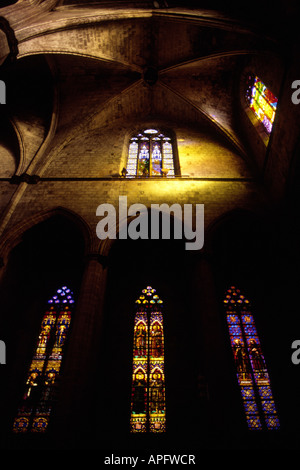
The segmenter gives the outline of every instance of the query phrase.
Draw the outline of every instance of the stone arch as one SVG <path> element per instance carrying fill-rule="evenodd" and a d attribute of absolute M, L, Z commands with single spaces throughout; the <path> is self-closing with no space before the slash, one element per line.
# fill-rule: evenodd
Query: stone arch
<path fill-rule="evenodd" d="M 188 360 L 189 354 L 198 344 L 197 331 L 196 327 L 191 331 L 178 328 L 183 314 L 193 316 L 197 313 L 188 311 L 187 299 L 188 293 L 186 288 L 189 284 L 190 275 L 184 263 L 190 259 L 190 253 L 184 249 L 184 240 L 129 240 L 120 240 L 116 239 L 105 242 L 108 255 L 108 271 L 106 295 L 106 306 L 104 314 L 103 330 L 104 344 L 104 357 L 109 353 L 112 360 L 116 365 L 115 369 L 106 370 L 106 364 L 103 364 L 103 373 L 107 378 L 107 382 L 103 387 L 104 393 L 107 389 L 107 383 L 113 391 L 109 397 L 109 401 L 117 402 L 119 413 L 118 418 L 120 423 L 117 432 L 125 432 L 128 426 L 128 412 L 130 408 L 130 382 L 132 362 L 132 353 L 133 315 L 135 311 L 135 301 L 142 289 L 149 285 L 156 289 L 159 296 L 163 299 L 166 318 L 166 328 L 165 345 L 168 357 L 166 364 L 168 372 L 168 385 L 167 408 L 169 416 L 175 415 L 177 409 L 177 419 L 176 424 L 170 420 L 169 429 L 174 429 L 187 418 L 185 405 L 189 392 L 188 388 L 182 393 L 178 393 L 176 386 L 177 377 L 185 373 L 192 375 L 194 371 L 192 365 Z M 128 392 L 119 395 L 120 383 Z M 108 427 L 108 436 L 111 431 L 111 425 L 115 420 L 110 420 Z M 114 348 L 111 347 L 113 337 L 117 341 Z M 105 415 L 111 406 L 101 412 Z M 128 225 L 133 218 L 128 218 Z M 115 416 L 116 409 L 111 412 Z"/>
<path fill-rule="evenodd" d="M 89 253 L 93 248 L 92 235 L 91 230 L 87 223 L 78 215 L 68 209 L 62 207 L 58 207 L 50 210 L 42 211 L 27 219 L 23 220 L 10 229 L 8 229 L 2 238 L 2 241 L 0 247 L 0 256 L 2 260 L 2 266 L 6 262 L 12 249 L 21 241 L 22 237 L 28 230 L 42 222 L 43 222 L 57 215 L 64 217 L 73 223 L 79 230 L 83 236 L 85 247 L 85 253 Z"/>
<path fill-rule="evenodd" d="M 0 123 L 2 131 L 1 135 L 0 144 L 2 164 L 1 165 L 1 178 L 11 178 L 16 172 L 19 166 L 21 161 L 23 161 L 24 149 L 22 139 L 17 127 L 15 125 L 14 121 L 4 116 L 0 116 Z"/>
<path fill-rule="evenodd" d="M 121 230 L 126 230 L 125 227 L 128 229 L 129 224 L 135 219 L 135 216 L 130 216 L 124 217 L 119 221 L 119 216 L 116 210 L 116 222 L 113 226 L 113 231 L 117 238 L 107 238 L 100 241 L 99 245 L 98 254 L 102 256 L 109 256 L 111 250 L 117 241 Z M 181 220 L 175 215 L 171 211 L 170 216 L 170 237 L 172 241 L 173 236 L 174 224 L 177 223 L 178 228 L 181 223 L 182 233 L 182 242 L 187 241 L 184 234 L 184 223 L 183 219 Z M 142 216 L 148 216 L 148 221 L 149 235 L 148 239 L 150 240 L 151 236 L 150 228 L 151 216 L 151 210 L 158 213 L 161 211 L 150 207 L 149 203 L 144 204 L 140 203 L 146 208 L 146 212 Z M 183 207 L 181 204 L 182 214 L 183 216 Z"/>
<path fill-rule="evenodd" d="M 263 212 L 245 209 L 235 209 L 219 217 L 209 228 L 209 234 L 206 240 L 209 256 L 213 269 L 218 299 L 222 298 L 226 286 L 231 283 L 235 284 L 245 291 L 248 296 L 252 298 L 256 305 L 261 305 L 261 310 L 270 308 L 270 302 L 273 303 L 277 293 L 279 294 L 280 286 L 279 275 L 285 247 L 280 244 L 280 234 L 278 220 L 273 212 Z"/>
<path fill-rule="evenodd" d="M 61 287 L 66 285 L 73 291 L 75 302 L 80 296 L 80 290 L 86 261 L 85 256 L 90 249 L 90 235 L 88 226 L 78 215 L 62 207 L 58 207 L 51 210 L 40 212 L 34 216 L 19 223 L 6 233 L 2 247 L 2 254 L 6 257 L 2 272 L 0 287 L 0 293 L 1 313 L 0 318 L 1 330 L 10 355 L 10 360 L 7 365 L 11 376 L 6 389 L 1 396 L 1 413 L 7 421 L 7 426 L 11 427 L 11 422 L 14 417 L 23 388 L 24 380 L 24 375 L 32 358 L 33 349 L 39 330 L 41 315 L 45 310 L 46 301 Z M 7 396 L 11 390 L 11 404 L 6 408 Z"/>
<path fill-rule="evenodd" d="M 206 229 L 207 239 L 207 245 L 209 245 L 209 249 L 211 249 L 211 243 L 212 239 L 217 232 L 221 229 L 223 225 L 232 221 L 243 218 L 257 218 L 258 214 L 252 210 L 243 208 L 235 208 L 223 213 L 214 219 L 209 225 Z"/>

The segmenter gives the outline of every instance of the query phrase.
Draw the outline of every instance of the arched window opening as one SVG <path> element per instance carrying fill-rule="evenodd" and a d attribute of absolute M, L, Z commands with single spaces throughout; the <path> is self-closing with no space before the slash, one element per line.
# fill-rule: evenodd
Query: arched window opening
<path fill-rule="evenodd" d="M 262 125 L 265 132 L 269 136 L 271 133 L 275 117 L 278 101 L 278 100 L 275 96 L 256 75 L 251 74 L 248 77 L 246 92 L 246 100 L 250 109 L 251 109 L 257 119 Z"/>
<path fill-rule="evenodd" d="M 145 432 L 158 433 L 165 432 L 166 426 L 165 389 L 164 356 L 164 335 L 162 306 L 163 302 L 152 287 L 148 286 L 136 302 L 137 308 L 134 321 L 134 334 L 133 357 L 131 410 L 130 428 L 132 433 L 147 433 Z"/>
<path fill-rule="evenodd" d="M 163 177 L 175 177 L 174 158 L 174 144 L 171 137 L 169 135 L 162 133 L 158 130 L 149 128 L 142 131 L 130 139 L 126 172 L 126 178 L 141 177 Z"/>
<path fill-rule="evenodd" d="M 248 428 L 251 430 L 261 430 L 265 429 L 270 430 L 279 429 L 280 425 L 272 393 L 269 376 L 264 356 L 263 355 L 260 342 L 251 310 L 250 303 L 240 291 L 240 290 L 233 286 L 227 290 L 224 302 L 227 322 L 232 350 L 236 367 L 237 379 L 240 387 Z"/>
<path fill-rule="evenodd" d="M 67 337 L 69 332 L 74 304 L 73 292 L 67 287 L 63 285 L 48 302 L 49 306 L 44 315 L 41 324 L 39 335 L 37 340 L 36 347 L 27 375 L 25 388 L 21 403 L 14 421 L 13 430 L 16 433 L 23 433 L 27 432 L 42 433 L 46 431 L 49 422 L 52 409 L 55 403 L 62 362 L 66 344 Z"/>

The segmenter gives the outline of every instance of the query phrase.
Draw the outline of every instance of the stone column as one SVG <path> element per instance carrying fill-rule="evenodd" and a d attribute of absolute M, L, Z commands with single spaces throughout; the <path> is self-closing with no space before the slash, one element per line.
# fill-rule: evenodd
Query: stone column
<path fill-rule="evenodd" d="M 91 391 L 93 387 L 93 378 L 97 372 L 97 361 L 99 349 L 106 288 L 107 272 L 106 257 L 98 254 L 90 254 L 87 258 L 87 262 L 83 276 L 80 293 L 74 313 L 74 317 L 61 381 L 57 404 L 53 419 L 53 430 L 56 439 L 73 441 L 74 436 L 80 439 L 80 435 L 85 436 L 90 428 L 93 417 L 92 409 L 97 398 Z"/>
<path fill-rule="evenodd" d="M 193 305 L 196 311 L 195 316 L 197 324 L 199 342 L 198 346 L 199 356 L 197 359 L 199 366 L 198 385 L 199 415 L 199 428 L 204 427 L 204 431 L 216 432 L 220 432 L 226 428 L 226 422 L 228 418 L 228 408 L 226 383 L 228 385 L 228 365 L 227 358 L 228 350 L 225 345 L 226 337 L 226 331 L 222 322 L 222 299 L 219 300 L 212 268 L 211 255 L 203 253 L 195 266 L 194 275 L 193 298 Z"/>

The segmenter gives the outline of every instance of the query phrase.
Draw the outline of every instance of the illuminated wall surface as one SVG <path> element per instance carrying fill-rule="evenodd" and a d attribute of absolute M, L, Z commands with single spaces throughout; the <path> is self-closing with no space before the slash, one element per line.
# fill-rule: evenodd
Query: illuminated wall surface
<path fill-rule="evenodd" d="M 127 177 L 145 176 L 164 176 L 173 177 L 174 173 L 173 150 L 171 138 L 161 133 L 155 129 L 147 129 L 131 138 L 129 146 L 129 149 L 127 165 Z"/>
<path fill-rule="evenodd" d="M 257 76 L 250 76 L 248 80 L 248 85 L 246 94 L 246 98 L 250 108 L 254 113 L 258 119 L 263 125 L 267 133 L 270 134 L 271 132 L 275 117 L 277 106 L 278 101 L 277 99 L 260 80 Z"/>
<path fill-rule="evenodd" d="M 152 287 L 148 286 L 136 302 L 137 310 L 135 315 L 134 326 L 133 362 L 132 377 L 132 388 L 131 411 L 130 428 L 133 433 L 142 433 L 149 432 L 156 433 L 165 431 L 166 422 L 165 393 L 164 354 L 164 339 L 162 305 L 163 303 L 155 293 L 156 291 Z"/>
<path fill-rule="evenodd" d="M 262 351 L 253 316 L 250 310 L 250 302 L 234 286 L 227 290 L 224 302 L 226 311 L 226 315 L 232 349 L 236 366 L 237 376 L 241 391 L 248 427 L 250 430 L 277 429 L 280 427 L 271 388 L 269 376 Z"/>
<path fill-rule="evenodd" d="M 74 303 L 73 294 L 65 285 L 48 301 L 49 307 L 44 316 L 41 325 L 35 352 L 28 372 L 24 394 L 13 425 L 13 431 L 17 433 L 34 432 L 42 433 L 47 429 L 53 404 L 55 401 L 58 378 L 60 373 L 61 366 L 65 344 L 71 321 L 71 314 Z"/>

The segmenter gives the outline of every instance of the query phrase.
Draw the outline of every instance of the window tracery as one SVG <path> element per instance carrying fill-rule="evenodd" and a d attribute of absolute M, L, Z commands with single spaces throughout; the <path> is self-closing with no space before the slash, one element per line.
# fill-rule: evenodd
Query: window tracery
<path fill-rule="evenodd" d="M 172 138 L 156 129 L 149 129 L 151 128 L 141 131 L 130 139 L 126 171 L 126 178 L 141 177 L 153 177 L 158 176 L 175 177 L 174 160 L 174 152 Z"/>
<path fill-rule="evenodd" d="M 56 291 L 56 293 L 48 302 L 49 306 L 43 317 L 34 355 L 27 374 L 24 393 L 13 424 L 13 431 L 16 433 L 23 433 L 28 432 L 41 433 L 45 432 L 48 426 L 52 409 L 56 399 L 56 395 L 67 338 L 70 329 L 71 319 L 74 303 L 73 293 L 66 285 Z"/>
<path fill-rule="evenodd" d="M 234 360 L 236 368 L 236 373 L 241 392 L 248 427 L 250 430 L 275 429 L 279 429 L 280 425 L 271 388 L 270 379 L 255 324 L 249 301 L 236 287 L 232 286 L 227 290 L 224 302 L 226 317 Z"/>
<path fill-rule="evenodd" d="M 257 118 L 259 122 L 261 122 L 266 133 L 270 135 L 271 133 L 275 117 L 278 101 L 278 100 L 275 96 L 256 75 L 249 75 L 248 80 L 246 94 L 246 99 L 249 107 Z"/>
<path fill-rule="evenodd" d="M 136 302 L 137 308 L 134 321 L 134 334 L 133 357 L 132 380 L 131 411 L 130 426 L 133 433 L 141 432 L 142 433 L 148 432 L 155 433 L 164 432 L 166 425 L 165 388 L 164 357 L 164 336 L 162 306 L 163 303 L 151 286 L 147 286 L 142 292 L 142 294 Z"/>

